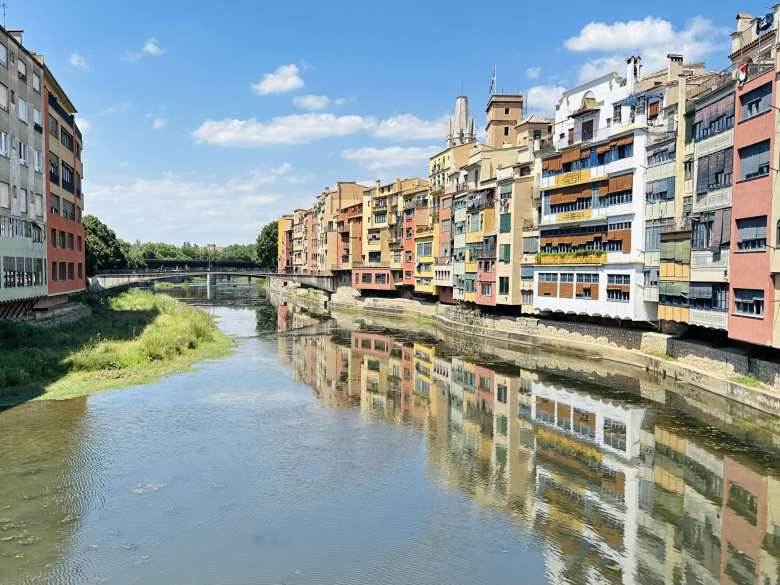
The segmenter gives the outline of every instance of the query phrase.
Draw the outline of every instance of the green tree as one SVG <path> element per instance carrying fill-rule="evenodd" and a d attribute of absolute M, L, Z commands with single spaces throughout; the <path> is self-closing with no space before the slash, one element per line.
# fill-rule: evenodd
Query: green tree
<path fill-rule="evenodd" d="M 131 265 L 128 256 L 130 249 L 130 245 L 117 237 L 116 233 L 94 216 L 89 215 L 84 217 L 83 222 L 85 230 L 86 266 L 87 274 L 91 276 L 100 270 L 126 268 Z"/>
<path fill-rule="evenodd" d="M 261 268 L 276 270 L 278 247 L 277 241 L 278 237 L 277 230 L 277 222 L 273 221 L 265 225 L 262 230 L 257 239 L 256 246 L 256 262 Z"/>

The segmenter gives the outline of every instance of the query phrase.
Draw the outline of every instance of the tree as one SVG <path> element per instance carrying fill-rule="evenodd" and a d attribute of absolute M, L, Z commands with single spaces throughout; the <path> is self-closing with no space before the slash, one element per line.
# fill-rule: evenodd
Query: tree
<path fill-rule="evenodd" d="M 83 224 L 85 229 L 86 267 L 87 275 L 93 275 L 100 270 L 126 268 L 130 266 L 130 262 L 128 256 L 130 252 L 130 245 L 117 237 L 116 233 L 94 216 L 90 215 L 84 217 Z"/>
<path fill-rule="evenodd" d="M 277 230 L 277 222 L 273 221 L 265 225 L 262 230 L 257 239 L 256 246 L 256 262 L 262 268 L 275 270 L 277 263 L 278 246 L 277 241 L 278 237 Z"/>

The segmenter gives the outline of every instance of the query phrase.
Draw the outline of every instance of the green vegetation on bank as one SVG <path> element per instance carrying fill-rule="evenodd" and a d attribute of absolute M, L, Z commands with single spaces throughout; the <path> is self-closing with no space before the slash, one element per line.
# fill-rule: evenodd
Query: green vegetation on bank
<path fill-rule="evenodd" d="M 213 320 L 207 313 L 179 302 L 169 297 L 133 289 L 117 296 L 103 299 L 95 306 L 91 318 L 51 329 L 0 322 L 0 405 L 10 405 L 33 399 L 63 399 L 90 394 L 112 388 L 152 382 L 202 359 L 224 355 L 230 350 L 231 341 L 219 331 Z"/>

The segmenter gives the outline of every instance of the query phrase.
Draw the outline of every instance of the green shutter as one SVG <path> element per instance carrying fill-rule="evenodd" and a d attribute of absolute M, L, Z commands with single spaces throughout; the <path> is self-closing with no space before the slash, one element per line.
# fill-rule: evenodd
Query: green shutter
<path fill-rule="evenodd" d="M 511 213 L 505 213 L 500 215 L 500 233 L 506 233 L 510 232 L 511 228 Z"/>
<path fill-rule="evenodd" d="M 500 244 L 500 261 L 509 263 L 510 259 L 510 251 L 511 249 L 509 244 Z"/>

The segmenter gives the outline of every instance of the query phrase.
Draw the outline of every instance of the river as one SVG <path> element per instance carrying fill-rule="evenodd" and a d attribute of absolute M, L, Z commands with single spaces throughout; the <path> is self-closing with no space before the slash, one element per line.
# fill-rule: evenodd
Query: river
<path fill-rule="evenodd" d="M 222 329 L 238 341 L 235 353 L 152 384 L 64 402 L 33 402 L 0 412 L 0 584 L 107 584 L 299 583 L 303 584 L 718 583 L 780 584 L 780 426 L 776 420 L 697 391 L 575 357 L 464 346 L 464 341 L 345 317 L 330 321 L 286 304 L 254 306 L 209 306 Z"/>

